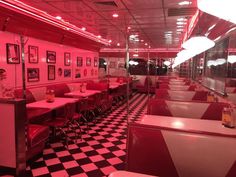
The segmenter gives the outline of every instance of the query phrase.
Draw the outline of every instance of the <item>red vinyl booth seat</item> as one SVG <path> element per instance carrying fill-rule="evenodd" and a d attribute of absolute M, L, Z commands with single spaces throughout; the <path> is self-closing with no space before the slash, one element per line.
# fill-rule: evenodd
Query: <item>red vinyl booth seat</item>
<path fill-rule="evenodd" d="M 28 125 L 27 134 L 27 149 L 28 147 L 27 154 L 27 160 L 38 154 L 43 151 L 45 144 L 49 136 L 49 128 L 46 126 L 38 125 L 34 124 L 30 124 Z"/>
<path fill-rule="evenodd" d="M 222 111 L 224 107 L 228 107 L 230 105 L 226 103 L 216 102 L 208 103 L 210 102 L 189 102 L 177 101 L 158 99 L 151 99 L 148 104 L 147 113 L 148 114 L 154 115 L 169 116 L 175 117 L 192 118 L 200 119 L 215 120 L 221 120 L 222 118 Z"/>
<path fill-rule="evenodd" d="M 176 91 L 165 89 L 156 89 L 155 96 L 156 98 L 161 99 L 166 99 L 182 101 L 192 101 L 196 100 L 201 101 L 207 101 L 207 96 L 208 92 L 206 91 Z"/>
<path fill-rule="evenodd" d="M 154 86 L 151 79 L 148 80 L 147 76 L 145 79 L 144 85 L 137 85 L 136 87 L 138 92 L 143 93 L 148 93 L 148 89 L 150 93 L 155 93 L 156 86 L 154 83 Z"/>

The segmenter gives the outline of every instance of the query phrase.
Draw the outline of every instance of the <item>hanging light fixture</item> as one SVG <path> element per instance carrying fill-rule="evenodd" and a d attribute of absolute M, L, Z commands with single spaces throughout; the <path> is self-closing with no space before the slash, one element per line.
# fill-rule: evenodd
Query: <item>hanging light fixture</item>
<path fill-rule="evenodd" d="M 185 41 L 182 45 L 183 48 L 187 50 L 191 50 L 195 55 L 199 54 L 215 46 L 215 42 L 204 36 L 194 36 L 196 37 L 191 37 L 189 40 Z"/>
<path fill-rule="evenodd" d="M 236 55 L 228 55 L 228 59 L 227 59 L 229 63 L 233 64 L 234 63 L 236 62 Z"/>
<path fill-rule="evenodd" d="M 212 15 L 233 23 L 236 23 L 236 18 L 235 11 L 236 1 L 234 0 L 198 0 L 197 2 L 198 8 L 204 12 L 205 12 Z"/>

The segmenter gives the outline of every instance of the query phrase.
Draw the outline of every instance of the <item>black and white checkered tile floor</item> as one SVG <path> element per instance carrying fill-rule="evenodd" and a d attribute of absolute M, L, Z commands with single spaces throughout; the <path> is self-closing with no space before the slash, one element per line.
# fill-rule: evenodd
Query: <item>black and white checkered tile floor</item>
<path fill-rule="evenodd" d="M 43 153 L 43 155 L 33 162 L 30 163 L 27 168 L 27 176 L 48 177 L 52 176 L 59 177 L 66 177 L 70 176 L 77 177 L 97 177 L 108 176 L 111 172 L 124 169 L 125 153 L 126 149 L 127 109 L 126 104 L 114 107 L 113 112 L 98 120 L 96 124 L 90 127 L 89 133 L 83 133 L 83 141 L 80 140 L 75 144 L 72 140 L 69 144 L 68 150 L 66 149 L 62 142 L 58 142 L 47 145 Z M 147 95 L 143 94 L 135 93 L 130 102 L 130 120 L 135 121 L 139 119 L 144 114 L 146 110 Z M 71 138 L 73 138 L 74 134 L 70 134 Z"/>

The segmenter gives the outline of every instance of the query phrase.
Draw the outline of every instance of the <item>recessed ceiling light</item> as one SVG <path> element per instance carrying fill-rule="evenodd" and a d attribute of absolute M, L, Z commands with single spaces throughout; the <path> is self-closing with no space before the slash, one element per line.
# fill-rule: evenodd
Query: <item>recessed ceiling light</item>
<path fill-rule="evenodd" d="M 120 43 L 117 43 L 117 46 L 120 46 Z"/>
<path fill-rule="evenodd" d="M 193 3 L 190 1 L 184 1 L 177 3 L 182 6 L 187 5 L 191 5 Z"/>
<path fill-rule="evenodd" d="M 141 41 L 142 42 L 144 42 L 143 38 Z"/>
<path fill-rule="evenodd" d="M 177 21 L 181 22 L 179 21 L 184 22 L 182 21 L 187 21 L 187 19 L 185 18 L 178 18 Z"/>
<path fill-rule="evenodd" d="M 149 45 L 147 44 L 149 43 L 145 43 L 145 46 Z"/>
<path fill-rule="evenodd" d="M 131 28 L 129 25 L 127 29 L 130 30 Z"/>
<path fill-rule="evenodd" d="M 59 20 L 63 19 L 62 18 L 61 16 L 56 16 L 55 18 Z"/>
<path fill-rule="evenodd" d="M 84 31 L 87 29 L 84 27 L 80 28 Z"/>
<path fill-rule="evenodd" d="M 185 25 L 187 23 L 183 22 L 180 22 L 180 21 L 175 24 L 180 25 Z"/>
<path fill-rule="evenodd" d="M 113 41 L 111 40 L 107 41 L 110 43 Z"/>
<path fill-rule="evenodd" d="M 101 38 L 101 36 L 99 35 L 96 37 Z"/>
<path fill-rule="evenodd" d="M 115 12 L 112 16 L 115 18 L 119 17 L 120 16 L 116 13 Z"/>

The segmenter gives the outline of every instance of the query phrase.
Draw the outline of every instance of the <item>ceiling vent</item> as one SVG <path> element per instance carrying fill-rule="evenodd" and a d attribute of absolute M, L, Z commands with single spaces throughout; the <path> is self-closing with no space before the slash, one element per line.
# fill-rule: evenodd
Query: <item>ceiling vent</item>
<path fill-rule="evenodd" d="M 192 7 L 188 8 L 169 8 L 168 11 L 168 15 L 169 17 L 174 16 L 190 16 L 194 15 L 197 9 L 196 7 Z"/>
<path fill-rule="evenodd" d="M 116 3 L 114 2 L 116 1 L 95 1 L 94 3 L 98 5 L 110 6 L 117 7 L 118 7 Z"/>

